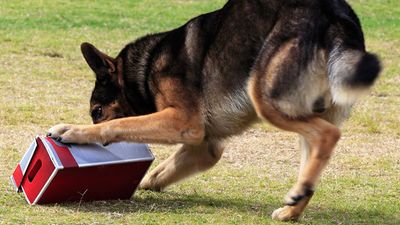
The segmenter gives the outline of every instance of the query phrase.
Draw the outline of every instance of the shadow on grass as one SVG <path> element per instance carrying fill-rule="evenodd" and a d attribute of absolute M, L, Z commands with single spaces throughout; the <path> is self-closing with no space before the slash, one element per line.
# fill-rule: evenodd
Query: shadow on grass
<path fill-rule="evenodd" d="M 158 212 L 181 213 L 187 212 L 188 209 L 201 206 L 205 207 L 211 211 L 222 208 L 229 209 L 241 212 L 254 211 L 258 211 L 262 212 L 267 209 L 273 211 L 273 207 L 279 204 L 277 201 L 261 202 L 238 198 L 227 198 L 224 194 L 223 198 L 214 197 L 208 195 L 192 194 L 184 194 L 170 191 L 157 193 L 158 192 L 143 191 L 139 191 L 139 193 L 135 194 L 133 198 L 129 200 L 119 200 L 103 201 L 75 203 L 69 203 L 61 204 L 60 206 L 73 210 L 74 209 L 81 212 L 86 212 L 131 213 L 138 212 L 142 213 L 147 212 Z"/>
<path fill-rule="evenodd" d="M 135 197 L 129 200 L 118 200 L 61 204 L 60 207 L 79 212 L 100 213 L 115 213 L 125 215 L 138 213 L 172 213 L 183 214 L 195 211 L 198 206 L 200 212 L 209 215 L 218 214 L 218 210 L 232 211 L 251 214 L 269 219 L 272 212 L 277 208 L 282 207 L 282 202 L 276 199 L 271 198 L 266 201 L 258 200 L 260 201 L 241 198 L 229 197 L 223 194 L 220 198 L 213 193 L 213 196 L 201 194 L 185 194 L 173 192 L 169 192 L 157 193 L 145 191 L 140 191 Z M 356 208 L 348 209 L 339 209 L 335 207 L 320 208 L 312 205 L 306 209 L 305 216 L 298 222 L 302 224 L 383 224 L 400 224 L 400 218 L 393 213 L 375 209 Z"/>

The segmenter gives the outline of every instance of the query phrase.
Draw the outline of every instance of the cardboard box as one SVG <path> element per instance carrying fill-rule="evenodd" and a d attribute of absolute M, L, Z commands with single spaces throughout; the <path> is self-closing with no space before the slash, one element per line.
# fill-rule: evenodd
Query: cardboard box
<path fill-rule="evenodd" d="M 48 137 L 37 137 L 27 151 L 18 165 L 10 179 L 17 192 L 23 192 L 29 204 L 34 204 L 57 203 L 67 201 L 82 201 L 116 199 L 129 199 L 132 195 L 154 159 L 154 157 L 145 144 L 124 143 L 124 142 L 111 144 L 105 147 L 97 144 L 83 145 L 66 145 L 59 143 Z"/>

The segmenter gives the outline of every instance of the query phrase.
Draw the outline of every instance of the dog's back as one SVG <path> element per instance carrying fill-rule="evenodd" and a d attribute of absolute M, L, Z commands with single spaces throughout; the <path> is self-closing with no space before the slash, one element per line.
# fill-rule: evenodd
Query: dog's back
<path fill-rule="evenodd" d="M 239 1 L 231 0 L 221 10 L 198 17 L 188 23 L 183 29 L 186 35 L 185 46 L 181 49 L 188 57 L 190 72 L 193 76 L 192 80 L 201 84 L 202 100 L 207 131 L 210 136 L 222 137 L 240 132 L 256 118 L 254 109 L 246 89 L 249 78 L 263 77 L 262 95 L 273 103 L 275 107 L 290 117 L 305 117 L 326 112 L 334 104 L 351 106 L 360 94 L 374 83 L 380 69 L 379 61 L 375 56 L 365 51 L 364 38 L 358 18 L 348 4 L 342 0 L 303 0 L 279 1 L 275 0 L 259 1 Z"/>

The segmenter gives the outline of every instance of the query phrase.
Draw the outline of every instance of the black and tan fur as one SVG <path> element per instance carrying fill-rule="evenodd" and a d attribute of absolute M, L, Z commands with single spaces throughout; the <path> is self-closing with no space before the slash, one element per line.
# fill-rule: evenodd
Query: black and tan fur
<path fill-rule="evenodd" d="M 230 136 L 239 134 L 259 118 L 269 122 L 279 128 L 301 134 L 302 163 L 298 180 L 286 198 L 286 206 L 273 212 L 273 218 L 280 220 L 293 220 L 298 218 L 310 200 L 320 173 L 326 165 L 341 134 L 338 127 L 348 117 L 351 108 L 358 96 L 372 86 L 380 71 L 380 65 L 376 56 L 366 52 L 363 35 L 358 18 L 348 4 L 343 0 L 229 0 L 222 9 L 195 18 L 175 30 L 143 37 L 127 45 L 116 58 L 109 57 L 90 44 L 84 42 L 81 47 L 84 57 L 97 76 L 91 100 L 91 115 L 95 125 L 75 125 L 61 124 L 50 129 L 49 135 L 62 141 L 78 143 L 97 142 L 106 143 L 124 141 L 154 143 L 184 143 L 178 151 L 152 171 L 141 183 L 141 189 L 161 190 L 173 183 L 197 172 L 208 169 L 217 163 L 223 152 L 223 140 Z"/>

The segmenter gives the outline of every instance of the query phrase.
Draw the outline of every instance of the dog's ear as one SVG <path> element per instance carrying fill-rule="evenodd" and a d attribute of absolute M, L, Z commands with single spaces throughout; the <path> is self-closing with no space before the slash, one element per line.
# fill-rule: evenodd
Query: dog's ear
<path fill-rule="evenodd" d="M 91 44 L 86 42 L 81 44 L 81 50 L 84 57 L 91 69 L 95 72 L 97 80 L 104 81 L 110 80 L 112 75 L 116 70 L 116 60 L 113 58 L 103 53 Z"/>

